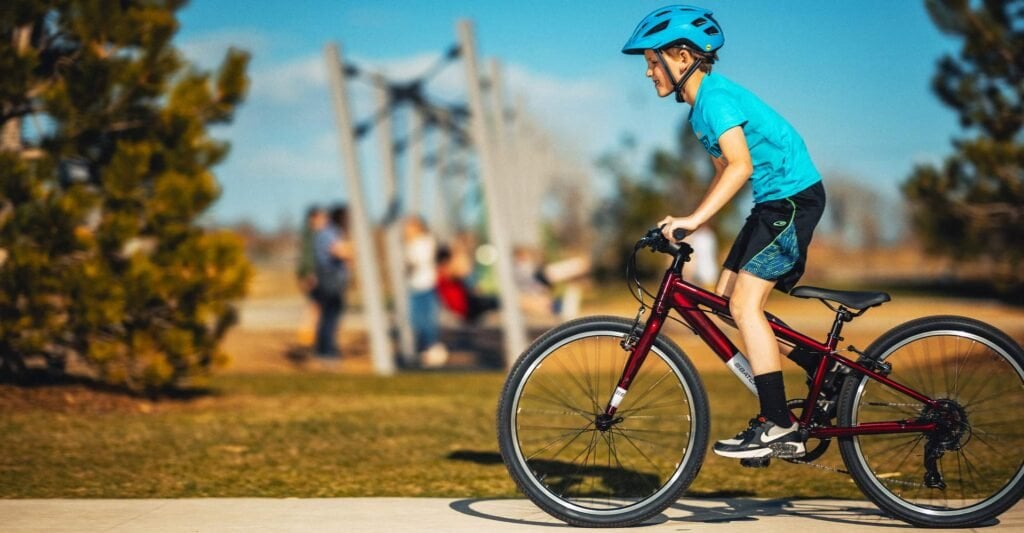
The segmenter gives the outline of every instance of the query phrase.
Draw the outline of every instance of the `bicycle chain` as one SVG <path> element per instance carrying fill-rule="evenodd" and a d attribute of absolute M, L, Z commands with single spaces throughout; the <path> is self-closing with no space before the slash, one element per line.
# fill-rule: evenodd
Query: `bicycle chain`
<path fill-rule="evenodd" d="M 849 475 L 848 471 L 834 466 L 815 463 L 813 462 L 805 461 L 795 458 L 785 458 L 784 461 L 794 464 L 804 465 L 821 470 L 845 475 Z"/>
<path fill-rule="evenodd" d="M 794 458 L 782 459 L 789 463 L 808 466 L 817 469 L 838 474 L 846 475 L 850 475 L 849 471 L 838 467 L 810 462 Z M 906 481 L 897 479 L 885 478 L 883 482 L 918 488 L 927 487 L 925 484 L 910 481 Z"/>

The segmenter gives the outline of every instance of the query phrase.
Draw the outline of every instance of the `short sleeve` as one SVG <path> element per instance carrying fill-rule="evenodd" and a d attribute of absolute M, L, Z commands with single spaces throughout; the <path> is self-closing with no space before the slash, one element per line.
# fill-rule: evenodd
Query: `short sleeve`
<path fill-rule="evenodd" d="M 705 95 L 704 110 L 704 120 L 713 134 L 716 142 L 721 135 L 733 127 L 745 125 L 748 120 L 731 95 L 724 91 L 718 90 Z"/>

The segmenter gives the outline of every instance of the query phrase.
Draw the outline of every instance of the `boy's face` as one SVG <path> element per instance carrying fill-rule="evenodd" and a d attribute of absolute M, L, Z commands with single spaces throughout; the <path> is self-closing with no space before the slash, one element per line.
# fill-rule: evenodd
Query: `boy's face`
<path fill-rule="evenodd" d="M 669 78 L 656 54 L 653 50 L 645 50 L 644 55 L 646 66 L 646 71 L 645 75 L 653 81 L 655 89 L 659 97 L 664 97 L 673 93 L 673 85 Z M 677 78 L 683 71 L 683 58 L 674 58 L 672 54 L 664 53 L 662 55 L 668 68 L 676 72 Z"/>
<path fill-rule="evenodd" d="M 326 227 L 328 221 L 326 212 L 322 211 L 318 211 L 310 218 L 309 223 L 312 230 L 317 231 Z"/>

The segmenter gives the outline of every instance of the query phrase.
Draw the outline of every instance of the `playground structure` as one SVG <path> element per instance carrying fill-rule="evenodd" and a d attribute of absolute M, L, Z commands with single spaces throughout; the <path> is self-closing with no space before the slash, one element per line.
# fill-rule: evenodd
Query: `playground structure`
<path fill-rule="evenodd" d="M 539 248 L 541 241 L 542 206 L 555 187 L 575 182 L 575 204 L 588 204 L 585 172 L 582 165 L 570 163 L 556 153 L 551 134 L 527 115 L 525 99 L 520 96 L 513 111 L 506 104 L 501 62 L 491 59 L 486 78 L 481 75 L 472 23 L 464 20 L 457 23 L 458 44 L 451 46 L 416 80 L 397 82 L 345 60 L 341 46 L 331 43 L 324 48 L 332 101 L 339 130 L 339 147 L 350 210 L 352 237 L 358 249 L 356 271 L 363 303 L 374 371 L 381 376 L 395 372 L 396 354 L 407 362 L 415 358 L 399 220 L 408 215 L 423 215 L 441 238 L 451 237 L 456 231 L 466 229 L 459 217 L 471 187 L 477 184 L 482 218 L 474 225 L 487 227 L 485 239 L 495 249 L 494 272 L 502 305 L 499 309 L 506 367 L 528 346 L 525 323 L 520 306 L 507 304 L 519 301 L 519 291 L 513 278 L 513 247 Z M 369 211 L 358 143 L 372 130 L 376 135 L 380 180 L 387 206 L 383 215 L 375 219 Z M 466 83 L 465 104 L 440 103 L 426 91 L 426 84 L 448 64 L 462 59 Z M 358 79 L 372 84 L 376 108 L 368 119 L 357 122 L 352 112 L 350 82 Z M 394 118 L 401 113 L 409 130 L 405 140 L 395 140 Z M 379 265 L 385 264 L 392 305 L 390 316 L 385 307 L 385 295 Z M 378 258 L 373 236 L 376 230 L 384 231 L 385 258 Z M 422 202 L 429 169 L 433 169 L 433 202 Z M 405 156 L 405 187 L 399 187 L 398 157 Z M 392 323 L 398 333 L 397 346 L 392 343 L 389 332 Z M 587 212 L 575 205 L 576 213 Z"/>

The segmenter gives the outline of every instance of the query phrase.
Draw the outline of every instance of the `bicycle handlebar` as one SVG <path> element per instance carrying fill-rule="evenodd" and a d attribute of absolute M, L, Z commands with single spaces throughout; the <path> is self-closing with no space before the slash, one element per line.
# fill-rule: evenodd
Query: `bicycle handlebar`
<path fill-rule="evenodd" d="M 636 244 L 636 249 L 648 247 L 655 251 L 675 255 L 680 249 L 679 245 L 670 241 L 663 236 L 662 227 L 656 227 L 649 230 Z M 687 236 L 686 230 L 677 227 L 673 232 L 673 240 L 680 241 Z"/>

